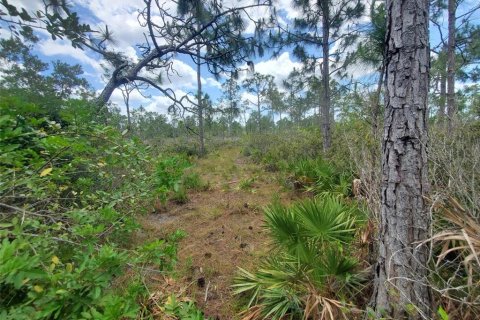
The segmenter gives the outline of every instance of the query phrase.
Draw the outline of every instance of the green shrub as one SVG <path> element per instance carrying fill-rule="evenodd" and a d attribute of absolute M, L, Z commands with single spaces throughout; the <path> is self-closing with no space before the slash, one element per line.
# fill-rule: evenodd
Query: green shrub
<path fill-rule="evenodd" d="M 183 319 L 187 320 L 203 320 L 207 319 L 204 315 L 196 306 L 192 301 L 178 301 L 175 296 L 171 295 L 168 298 L 163 308 L 166 315 L 175 317 L 176 319 L 183 320 Z"/>
<path fill-rule="evenodd" d="M 179 156 L 171 156 L 163 158 L 159 161 L 156 167 L 155 178 L 155 186 L 157 191 L 159 195 L 160 201 L 165 205 L 168 198 L 168 194 L 171 192 L 175 192 L 177 193 L 181 192 L 181 180 L 185 169 L 191 165 L 187 159 L 183 157 Z"/>
<path fill-rule="evenodd" d="M 144 265 L 161 272 L 172 270 L 176 262 L 177 244 L 183 233 L 176 233 L 164 241 L 155 241 L 136 248 L 130 242 L 130 233 L 139 227 L 134 218 L 144 205 L 153 201 L 152 189 L 159 185 L 174 189 L 184 170 L 176 167 L 184 160 L 168 158 L 161 160 L 156 171 L 152 165 L 155 161 L 150 149 L 136 139 L 128 139 L 116 129 L 96 124 L 85 115 L 84 121 L 72 121 L 55 122 L 38 114 L 35 105 L 22 103 L 20 99 L 0 96 L 0 261 L 0 319 L 133 319 L 147 312 L 140 302 L 146 297 L 147 291 L 142 281 Z M 120 281 L 128 269 L 132 280 Z M 76 112 L 83 106 L 76 103 Z"/>
<path fill-rule="evenodd" d="M 244 144 L 243 154 L 252 157 L 255 161 L 260 162 L 265 164 L 269 170 L 281 170 L 286 168 L 288 163 L 294 162 L 299 159 L 314 158 L 320 155 L 322 151 L 320 134 L 318 130 L 304 129 L 291 130 L 280 133 L 266 133 L 250 135 Z"/>

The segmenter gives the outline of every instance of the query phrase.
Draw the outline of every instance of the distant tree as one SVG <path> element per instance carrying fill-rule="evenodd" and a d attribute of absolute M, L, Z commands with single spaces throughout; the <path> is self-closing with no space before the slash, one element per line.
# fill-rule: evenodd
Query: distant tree
<path fill-rule="evenodd" d="M 429 0 L 406 1 L 386 0 L 387 21 L 386 82 L 385 105 L 386 109 L 382 147 L 382 180 L 378 259 L 375 269 L 374 291 L 372 301 L 377 317 L 397 319 L 431 319 L 432 298 L 428 283 L 428 266 L 429 252 L 428 245 L 421 243 L 430 237 L 431 217 L 427 210 L 425 198 L 429 189 L 427 166 L 427 118 L 429 70 Z"/>
<path fill-rule="evenodd" d="M 376 138 L 379 125 L 379 118 L 381 114 L 381 94 L 385 72 L 385 63 L 384 56 L 385 46 L 386 26 L 385 7 L 384 3 L 378 4 L 375 0 L 371 2 L 370 11 L 370 23 L 357 48 L 356 57 L 359 61 L 376 69 L 378 73 L 378 79 L 377 86 L 371 106 L 372 132 Z"/>
<path fill-rule="evenodd" d="M 221 104 L 222 106 L 220 111 L 223 115 L 227 121 L 227 126 L 229 137 L 232 133 L 232 127 L 233 121 L 240 113 L 240 108 L 239 104 L 240 98 L 240 87 L 237 83 L 237 79 L 235 77 L 231 77 L 222 84 L 222 89 L 223 93 L 221 99 L 222 103 Z"/>
<path fill-rule="evenodd" d="M 432 58 L 431 69 L 431 80 L 430 82 L 432 90 L 432 97 L 438 109 L 437 112 L 437 123 L 443 124 L 445 120 L 446 114 L 446 92 L 447 88 L 446 79 L 447 72 L 446 67 L 446 46 L 444 46 L 441 51 L 438 52 L 437 56 Z"/>
<path fill-rule="evenodd" d="M 480 68 L 477 66 L 480 61 L 480 27 L 470 21 L 470 17 L 480 9 L 480 5 L 476 5 L 472 6 L 468 1 L 460 0 L 434 0 L 432 3 L 432 17 L 431 21 L 436 25 L 440 40 L 439 44 L 432 49 L 439 56 L 435 59 L 434 72 L 437 76 L 440 88 L 438 103 L 439 107 L 438 114 L 439 122 L 443 122 L 445 116 L 447 119 L 448 127 L 451 132 L 454 126 L 453 122 L 457 115 L 458 109 L 456 98 L 456 93 L 455 84 L 458 79 L 465 80 L 469 78 L 473 80 L 480 78 Z M 448 23 L 446 39 L 443 30 L 443 26 L 441 22 L 444 16 L 446 10 Z M 461 14 L 457 14 L 459 8 L 462 8 Z M 461 69 L 468 68 L 468 73 Z"/>
<path fill-rule="evenodd" d="M 247 122 L 247 114 L 250 109 L 250 102 L 247 100 L 243 100 L 241 104 L 241 112 L 243 116 L 243 123 L 245 126 L 245 131 L 248 132 L 246 124 Z"/>
<path fill-rule="evenodd" d="M 70 97 L 74 94 L 80 95 L 86 93 L 90 88 L 90 87 L 86 79 L 81 77 L 84 73 L 81 65 L 77 64 L 73 65 L 57 60 L 52 63 L 53 70 L 51 74 L 47 77 L 47 81 L 51 82 L 57 96 L 61 99 L 66 99 Z"/>
<path fill-rule="evenodd" d="M 168 121 L 167 116 L 150 111 L 146 111 L 144 107 L 140 107 L 131 111 L 131 125 L 134 130 L 136 136 L 140 137 L 144 141 L 153 140 L 157 140 L 158 136 L 167 137 L 173 137 L 173 132 L 174 128 Z"/>
<path fill-rule="evenodd" d="M 131 115 L 130 108 L 130 94 L 135 90 L 134 86 L 127 84 L 125 84 L 120 88 L 122 95 L 126 107 L 127 117 L 127 128 L 129 131 L 132 127 Z"/>
<path fill-rule="evenodd" d="M 269 88 L 272 86 L 273 78 L 271 75 L 264 75 L 260 73 L 256 72 L 251 76 L 244 79 L 242 83 L 242 87 L 248 92 L 256 96 L 256 101 L 250 101 L 256 108 L 259 115 L 261 115 L 262 111 L 262 106 L 266 101 Z M 258 126 L 257 130 L 260 132 L 262 130 L 260 121 L 261 117 L 258 117 Z"/>
<path fill-rule="evenodd" d="M 0 39 L 0 57 L 3 61 L 0 67 L 0 70 L 3 74 L 0 84 L 5 87 L 12 89 L 26 89 L 38 96 L 43 96 L 47 93 L 48 89 L 42 73 L 48 70 L 49 65 L 38 58 L 38 56 L 31 54 L 33 46 L 39 39 L 32 35 L 23 41 L 18 38 L 13 37 L 6 39 Z"/>
<path fill-rule="evenodd" d="M 248 132 L 254 132 L 258 130 L 258 126 L 259 122 L 263 131 L 266 131 L 274 128 L 274 124 L 271 118 L 271 117 L 259 114 L 258 111 L 252 111 L 246 123 L 246 128 Z"/>
<path fill-rule="evenodd" d="M 197 98 L 195 111 L 196 111 L 198 118 L 198 132 L 200 147 L 199 153 L 202 157 L 205 153 L 204 128 L 204 107 L 202 103 L 202 98 L 201 65 L 201 49 L 206 46 L 200 42 L 197 42 L 196 47 L 196 57 L 193 57 L 197 70 L 197 93 L 196 98 Z M 199 32 L 204 25 L 204 23 L 211 19 L 211 14 L 207 10 L 203 0 L 178 0 L 177 9 L 181 17 L 190 17 L 193 19 L 192 23 L 196 24 L 196 31 Z"/>
<path fill-rule="evenodd" d="M 211 99 L 209 95 L 205 93 L 203 96 L 202 103 L 203 109 L 204 111 L 205 129 L 211 130 L 214 120 L 214 116 L 216 112 L 215 108 Z"/>
<path fill-rule="evenodd" d="M 330 81 L 332 74 L 339 73 L 351 60 L 351 56 L 345 53 L 346 48 L 353 44 L 358 35 L 358 30 L 352 26 L 352 21 L 361 17 L 364 10 L 364 6 L 361 0 L 315 0 L 313 6 L 310 0 L 294 0 L 293 3 L 302 10 L 302 16 L 294 20 L 294 31 L 288 30 L 288 42 L 295 45 L 294 52 L 305 64 L 307 70 L 313 71 L 316 65 L 320 64 L 322 87 L 321 101 L 320 101 L 322 121 L 323 147 L 324 151 L 328 151 L 331 146 L 331 127 L 332 117 L 331 102 Z M 313 47 L 313 54 L 306 48 Z M 320 55 L 315 49 L 322 48 Z M 333 53 L 332 48 L 337 48 Z"/>
<path fill-rule="evenodd" d="M 305 80 L 305 74 L 301 71 L 295 68 L 290 72 L 287 78 L 282 83 L 283 87 L 286 91 L 286 98 L 285 96 L 286 108 L 292 121 L 298 124 L 300 121 L 304 112 L 303 108 L 306 104 L 302 104 L 302 96 L 307 84 Z"/>
<path fill-rule="evenodd" d="M 266 100 L 270 106 L 272 113 L 278 113 L 279 115 L 280 120 L 282 120 L 282 113 L 285 113 L 287 110 L 287 106 L 285 100 L 286 97 L 284 92 L 281 92 L 278 88 L 276 84 L 272 81 L 267 91 L 266 96 Z"/>
<path fill-rule="evenodd" d="M 2 75 L 0 82 L 0 87 L 6 90 L 14 91 L 25 100 L 33 102 L 41 106 L 55 119 L 57 118 L 61 105 L 60 101 L 63 101 L 74 96 L 88 96 L 90 89 L 88 82 L 82 77 L 83 71 L 80 65 L 70 65 L 66 63 L 58 61 L 53 61 L 50 65 L 42 61 L 35 55 L 31 53 L 33 47 L 38 40 L 31 32 L 23 33 L 23 38 L 15 37 L 0 39 L 0 60 L 2 60 L 0 67 L 0 71 Z"/>

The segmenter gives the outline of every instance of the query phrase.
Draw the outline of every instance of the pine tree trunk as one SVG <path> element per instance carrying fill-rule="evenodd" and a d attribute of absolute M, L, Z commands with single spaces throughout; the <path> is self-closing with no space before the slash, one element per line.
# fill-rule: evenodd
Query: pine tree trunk
<path fill-rule="evenodd" d="M 444 123 L 445 117 L 446 96 L 446 90 L 447 86 L 446 79 L 445 68 L 442 68 L 442 71 L 440 77 L 440 92 L 439 103 L 438 118 L 438 122 L 442 124 Z"/>
<path fill-rule="evenodd" d="M 197 45 L 197 60 L 198 58 L 197 65 L 197 98 L 198 110 L 199 132 L 200 152 L 200 156 L 203 156 L 205 154 L 204 135 L 204 124 L 203 113 L 202 94 L 201 71 L 200 66 L 201 68 L 200 61 L 200 45 Z"/>
<path fill-rule="evenodd" d="M 322 0 L 322 29 L 323 33 L 322 42 L 323 58 L 322 79 L 323 91 L 321 109 L 322 107 L 322 122 L 323 144 L 323 151 L 325 152 L 329 150 L 331 146 L 331 128 L 330 105 L 330 92 L 329 81 L 330 77 L 329 70 L 329 45 L 330 21 L 329 14 L 330 16 L 329 7 L 330 5 L 328 0 Z"/>
<path fill-rule="evenodd" d="M 383 86 L 383 82 L 385 71 L 385 62 L 382 62 L 382 64 L 379 75 L 379 79 L 377 84 L 377 88 L 375 94 L 375 100 L 373 105 L 372 116 L 372 129 L 373 137 L 376 139 L 378 135 L 378 129 L 379 125 L 378 120 L 380 116 L 381 112 L 381 107 L 380 103 L 381 95 L 381 90 Z"/>
<path fill-rule="evenodd" d="M 261 89 L 257 88 L 257 102 L 258 118 L 258 131 L 260 132 L 262 131 L 261 124 L 261 114 L 260 97 L 260 90 Z"/>
<path fill-rule="evenodd" d="M 384 130 L 382 142 L 382 180 L 378 259 L 375 271 L 374 293 L 372 299 L 373 307 L 378 317 L 384 317 L 396 319 L 430 319 L 431 295 L 427 283 L 428 272 L 427 268 L 428 246 L 417 244 L 429 237 L 431 222 L 424 199 L 428 189 L 426 143 L 427 145 L 427 100 L 429 80 L 429 0 L 386 0 L 387 26 L 386 81 Z"/>
<path fill-rule="evenodd" d="M 120 85 L 117 80 L 113 76 L 106 85 L 99 96 L 97 97 L 96 102 L 100 109 L 104 107 L 108 102 L 115 89 Z"/>
<path fill-rule="evenodd" d="M 448 36 L 447 59 L 447 99 L 448 121 L 448 128 L 450 132 L 453 128 L 454 119 L 456 115 L 455 86 L 455 24 L 456 2 L 455 0 L 448 0 Z"/>

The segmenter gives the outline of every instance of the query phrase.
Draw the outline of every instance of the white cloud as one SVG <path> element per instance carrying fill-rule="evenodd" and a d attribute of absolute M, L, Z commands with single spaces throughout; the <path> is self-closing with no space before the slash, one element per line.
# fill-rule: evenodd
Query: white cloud
<path fill-rule="evenodd" d="M 274 5 L 280 13 L 290 20 L 300 17 L 302 14 L 300 9 L 295 7 L 292 0 L 278 0 L 274 2 Z"/>
<path fill-rule="evenodd" d="M 251 93 L 244 91 L 243 91 L 241 95 L 241 101 L 243 104 L 243 101 L 248 101 L 250 104 L 250 108 L 252 108 L 256 109 L 257 96 Z"/>
<path fill-rule="evenodd" d="M 281 86 L 282 81 L 287 78 L 290 72 L 295 68 L 299 69 L 303 66 L 300 62 L 296 62 L 291 59 L 289 52 L 284 52 L 276 59 L 272 59 L 265 61 L 260 62 L 255 65 L 255 71 L 267 75 L 272 75 L 275 79 L 276 85 Z"/>
<path fill-rule="evenodd" d="M 206 84 L 208 86 L 212 88 L 215 88 L 220 90 L 222 89 L 221 85 L 216 79 L 212 77 L 209 77 L 205 79 L 202 78 L 202 82 Z"/>
<path fill-rule="evenodd" d="M 68 41 L 62 40 L 53 41 L 53 40 L 49 38 L 40 42 L 38 46 L 39 51 L 47 56 L 61 56 L 68 57 L 72 58 L 85 65 L 87 65 L 94 69 L 97 72 L 101 74 L 103 71 L 99 61 L 92 58 L 88 56 L 86 52 L 80 49 L 74 48 L 71 45 Z"/>
<path fill-rule="evenodd" d="M 176 89 L 176 88 L 195 89 L 197 81 L 196 78 L 196 72 L 193 67 L 182 61 L 174 58 L 172 66 L 173 72 L 170 72 L 168 76 L 165 73 L 164 82 L 165 86 L 170 87 Z"/>

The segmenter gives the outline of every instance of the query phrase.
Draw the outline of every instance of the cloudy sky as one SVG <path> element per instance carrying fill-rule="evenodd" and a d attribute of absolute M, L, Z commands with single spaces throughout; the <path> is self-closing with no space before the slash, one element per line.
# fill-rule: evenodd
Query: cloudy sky
<path fill-rule="evenodd" d="M 108 27 L 113 33 L 115 49 L 122 52 L 134 60 L 138 59 L 136 45 L 144 42 L 145 29 L 138 23 L 138 11 L 144 8 L 144 0 L 70 0 L 73 10 L 78 13 L 82 21 L 91 25 L 93 29 Z M 43 33 L 36 49 L 36 54 L 46 61 L 59 59 L 71 63 L 78 63 L 82 65 L 87 79 L 97 91 L 101 91 L 107 79 L 103 75 L 102 60 L 99 55 L 89 51 L 73 48 L 69 42 L 64 40 L 52 40 L 49 34 Z M 195 66 L 189 58 L 179 56 L 175 59 L 173 64 L 176 74 L 165 80 L 164 86 L 172 89 L 179 95 L 196 91 L 196 75 Z M 266 57 L 262 60 L 255 60 L 255 71 L 275 76 L 278 85 L 296 67 L 300 67 L 300 63 L 295 60 L 287 50 L 276 59 L 270 59 Z M 145 97 L 137 92 L 132 93 L 130 103 L 134 108 L 143 105 L 147 110 L 165 113 L 170 103 L 169 99 L 163 96 L 159 91 L 148 91 L 150 97 Z M 202 73 L 202 84 L 205 92 L 209 93 L 214 99 L 219 98 L 222 79 L 217 80 L 204 69 Z M 291 6 L 292 0 L 277 0 L 276 4 L 285 23 L 290 19 L 298 16 L 299 12 Z M 42 8 L 42 0 L 15 0 L 18 4 L 30 11 Z M 124 110 L 123 98 L 120 90 L 116 90 L 110 100 Z M 255 8 L 250 13 L 254 18 L 265 16 L 267 12 L 265 8 Z M 252 2 L 247 0 L 227 0 L 225 6 L 231 6 Z M 173 9 L 175 5 L 172 1 L 166 0 L 165 4 Z M 247 30 L 253 31 L 255 25 L 249 24 Z"/>
<path fill-rule="evenodd" d="M 104 28 L 106 24 L 113 33 L 115 49 L 122 52 L 134 60 L 138 59 L 136 45 L 144 42 L 144 34 L 146 30 L 138 23 L 138 11 L 144 8 L 143 0 L 70 0 L 72 7 L 80 16 L 83 22 L 90 24 L 95 29 Z M 68 41 L 59 40 L 53 41 L 48 34 L 43 34 L 35 52 L 45 61 L 58 59 L 73 63 L 78 63 L 82 65 L 85 72 L 85 76 L 98 92 L 102 89 L 106 81 L 103 75 L 102 60 L 100 56 L 88 50 L 82 50 L 73 48 Z M 177 74 L 165 81 L 164 86 L 172 89 L 179 95 L 196 91 L 196 73 L 193 63 L 187 58 L 179 56 L 174 61 L 173 66 Z M 300 65 L 288 50 L 275 59 L 268 58 L 268 54 L 261 60 L 255 60 L 255 71 L 274 76 L 278 85 L 295 67 L 299 69 Z M 157 91 L 149 91 L 150 97 L 145 97 L 137 92 L 132 93 L 130 104 L 134 107 L 144 106 L 147 110 L 165 113 L 171 101 Z M 280 21 L 285 24 L 301 14 L 292 5 L 293 0 L 276 0 L 275 3 Z M 204 69 L 202 75 L 203 89 L 215 99 L 219 97 L 221 84 Z M 42 7 L 42 0 L 14 0 L 20 5 L 31 11 Z M 358 65 L 348 70 L 355 76 L 366 76 L 374 71 Z M 120 91 L 116 90 L 110 100 L 124 110 L 123 98 Z M 266 16 L 266 8 L 255 8 L 249 13 L 253 18 Z M 225 7 L 251 2 L 251 0 L 225 0 Z M 169 0 L 164 0 L 165 5 L 174 10 L 175 3 Z M 251 22 L 247 29 L 252 32 L 254 27 Z M 371 0 L 364 0 L 367 9 Z M 367 14 L 363 21 L 368 21 Z M 475 0 L 464 0 L 470 2 Z"/>

